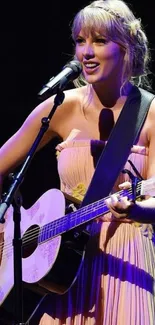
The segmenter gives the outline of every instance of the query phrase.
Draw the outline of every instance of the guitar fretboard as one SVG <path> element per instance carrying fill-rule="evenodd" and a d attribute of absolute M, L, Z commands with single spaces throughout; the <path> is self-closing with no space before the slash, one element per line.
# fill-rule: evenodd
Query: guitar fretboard
<path fill-rule="evenodd" d="M 95 202 L 90 204 L 66 215 L 45 225 L 41 228 L 39 236 L 38 241 L 39 244 L 48 240 L 64 233 L 76 227 L 89 222 L 96 218 L 109 212 L 109 210 L 106 204 L 105 205 L 105 201 L 108 197 Z M 131 188 L 128 190 L 123 190 L 118 192 L 117 194 L 122 197 L 127 196 L 130 201 L 132 198 L 132 192 Z M 140 194 L 140 190 L 141 182 L 139 182 L 137 186 L 137 191 L 136 196 L 137 198 Z"/>

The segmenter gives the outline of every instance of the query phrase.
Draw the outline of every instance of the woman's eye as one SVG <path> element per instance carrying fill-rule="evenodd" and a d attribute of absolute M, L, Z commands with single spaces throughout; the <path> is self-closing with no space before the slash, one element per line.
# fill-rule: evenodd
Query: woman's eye
<path fill-rule="evenodd" d="M 98 38 L 94 40 L 96 41 L 94 42 L 99 43 L 103 43 L 103 44 L 107 43 L 107 40 L 103 38 Z"/>
<path fill-rule="evenodd" d="M 77 38 L 75 41 L 76 44 L 79 44 L 84 42 L 84 39 L 80 38 Z"/>

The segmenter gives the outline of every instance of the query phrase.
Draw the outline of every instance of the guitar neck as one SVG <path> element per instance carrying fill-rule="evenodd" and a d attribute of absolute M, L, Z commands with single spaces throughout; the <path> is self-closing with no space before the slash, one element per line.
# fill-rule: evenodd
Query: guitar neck
<path fill-rule="evenodd" d="M 53 238 L 66 232 L 76 227 L 87 223 L 93 220 L 98 217 L 103 215 L 109 212 L 109 209 L 105 203 L 105 201 L 109 196 L 105 198 L 81 208 L 74 212 L 72 212 L 54 221 L 43 226 L 40 231 L 39 238 L 39 243 L 41 243 Z M 130 187 L 128 190 L 122 190 L 116 193 L 117 194 L 122 197 L 127 196 L 130 201 L 132 198 L 132 191 Z M 141 194 L 141 182 L 137 183 L 136 195 L 137 199 Z"/>

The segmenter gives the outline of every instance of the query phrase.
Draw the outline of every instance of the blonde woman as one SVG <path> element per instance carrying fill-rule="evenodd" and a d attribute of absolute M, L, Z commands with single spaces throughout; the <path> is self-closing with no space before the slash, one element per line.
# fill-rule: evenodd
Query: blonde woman
<path fill-rule="evenodd" d="M 59 136 L 60 142 L 56 149 L 58 154 L 58 168 L 62 191 L 81 200 L 85 193 L 91 180 L 96 164 L 97 157 L 107 142 L 110 131 L 117 120 L 133 87 L 143 87 L 149 89 L 149 82 L 148 77 L 150 56 L 147 38 L 142 26 L 140 19 L 136 18 L 127 4 L 120 0 L 99 0 L 89 4 L 79 11 L 72 22 L 72 35 L 75 45 L 75 58 L 82 64 L 82 73 L 75 83 L 75 88 L 65 91 L 65 99 L 55 113 L 51 121 L 50 126 L 41 143 L 39 149 L 45 145 L 55 136 Z M 39 325 L 154 325 L 155 313 L 154 285 L 155 281 L 155 259 L 154 234 L 152 226 L 137 222 L 126 217 L 121 219 L 110 213 L 92 223 L 91 236 L 88 243 L 84 263 L 76 281 L 69 291 L 63 295 L 50 294 L 47 305 L 41 305 Z M 54 96 L 52 96 L 38 106 L 28 117 L 16 134 L 3 145 L 0 151 L 0 173 L 3 178 L 24 159 L 40 127 L 41 117 L 47 116 L 53 104 Z M 155 174 L 155 100 L 153 100 L 138 140 L 131 150 L 130 159 L 145 180 Z M 118 184 L 129 180 L 127 175 L 120 174 L 113 190 L 118 191 Z M 113 119 L 107 120 L 104 113 L 108 110 Z M 125 167 L 131 169 L 128 162 Z"/>

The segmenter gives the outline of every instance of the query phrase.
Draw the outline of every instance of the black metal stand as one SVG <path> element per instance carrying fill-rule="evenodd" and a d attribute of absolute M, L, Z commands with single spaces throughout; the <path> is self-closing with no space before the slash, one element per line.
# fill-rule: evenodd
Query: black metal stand
<path fill-rule="evenodd" d="M 23 320 L 23 296 L 22 273 L 22 243 L 20 227 L 21 215 L 20 208 L 22 204 L 22 200 L 21 195 L 19 191 L 19 187 L 24 179 L 24 176 L 27 170 L 39 144 L 44 134 L 47 130 L 49 126 L 50 121 L 57 107 L 62 103 L 64 99 L 64 95 L 63 90 L 59 89 L 56 95 L 54 100 L 54 104 L 52 109 L 48 116 L 49 117 L 43 117 L 41 121 L 42 125 L 38 134 L 21 168 L 17 174 L 12 177 L 13 181 L 8 191 L 4 197 L 3 196 L 2 202 L 0 206 L 0 223 L 4 223 L 5 221 L 4 217 L 5 213 L 12 202 L 13 209 L 14 231 L 13 245 L 14 251 L 14 278 L 15 300 L 15 321 L 14 325 L 24 325 Z"/>
<path fill-rule="evenodd" d="M 13 246 L 14 250 L 13 249 L 14 255 L 14 281 L 15 301 L 15 315 L 16 319 L 15 320 L 15 324 L 20 324 L 20 325 L 24 324 L 23 321 L 23 296 L 22 275 L 22 243 L 20 226 L 21 216 L 20 210 L 22 203 L 22 199 L 19 191 L 18 189 L 14 196 L 12 203 L 13 209 L 14 232 Z"/>

